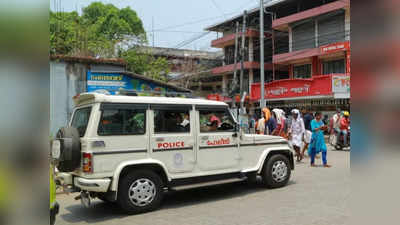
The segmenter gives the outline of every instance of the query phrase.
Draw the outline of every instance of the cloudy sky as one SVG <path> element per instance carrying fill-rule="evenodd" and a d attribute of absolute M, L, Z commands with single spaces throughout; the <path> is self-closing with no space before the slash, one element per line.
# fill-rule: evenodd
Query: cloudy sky
<path fill-rule="evenodd" d="M 200 36 L 206 27 L 222 21 L 226 18 L 230 18 L 241 13 L 245 9 L 250 9 L 257 6 L 259 0 L 102 0 L 103 3 L 111 3 L 120 8 L 129 6 L 137 12 L 143 23 L 148 36 L 149 43 L 152 44 L 152 21 L 154 18 L 154 38 L 155 46 L 162 47 L 169 47 L 173 48 L 178 46 L 188 40 L 194 39 Z M 80 10 L 95 0 L 50 0 L 50 6 L 53 11 L 57 2 L 58 10 L 67 11 Z M 210 41 L 216 38 L 216 33 L 213 32 L 180 48 L 214 51 L 217 50 L 210 47 Z"/>

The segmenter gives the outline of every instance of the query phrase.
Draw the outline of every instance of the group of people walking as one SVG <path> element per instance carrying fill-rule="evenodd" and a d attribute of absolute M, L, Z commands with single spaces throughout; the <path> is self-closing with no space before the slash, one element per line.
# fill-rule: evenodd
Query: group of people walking
<path fill-rule="evenodd" d="M 315 159 L 319 153 L 321 153 L 323 165 L 325 167 L 331 167 L 327 161 L 327 148 L 324 137 L 324 132 L 328 130 L 328 125 L 323 122 L 322 115 L 319 111 L 313 114 L 310 112 L 305 110 L 301 113 L 298 109 L 291 110 L 290 115 L 286 116 L 285 110 L 275 108 L 272 111 L 267 108 L 262 108 L 262 116 L 255 124 L 255 129 L 258 134 L 274 135 L 283 137 L 289 141 L 296 153 L 296 157 L 298 162 L 302 161 L 305 157 L 305 151 L 307 150 L 308 155 L 310 158 L 310 164 L 313 168 L 315 165 Z"/>

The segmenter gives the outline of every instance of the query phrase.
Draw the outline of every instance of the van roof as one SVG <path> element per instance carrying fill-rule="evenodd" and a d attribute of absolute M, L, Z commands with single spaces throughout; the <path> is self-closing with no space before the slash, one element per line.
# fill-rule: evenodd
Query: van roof
<path fill-rule="evenodd" d="M 160 104 L 171 104 L 194 105 L 205 105 L 224 106 L 228 106 L 226 103 L 217 101 L 200 99 L 190 98 L 168 97 L 159 97 L 137 96 L 111 95 L 108 95 L 99 93 L 82 93 L 74 97 L 74 101 L 76 106 L 98 102 L 122 103 L 137 103 Z"/>

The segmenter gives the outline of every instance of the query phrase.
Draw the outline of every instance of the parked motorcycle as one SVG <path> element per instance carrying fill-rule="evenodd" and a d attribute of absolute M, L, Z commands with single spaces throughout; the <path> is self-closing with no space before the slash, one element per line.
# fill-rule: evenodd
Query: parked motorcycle
<path fill-rule="evenodd" d="M 342 133 L 339 135 L 339 139 L 337 141 L 335 145 L 335 149 L 338 150 L 343 150 L 343 148 L 348 147 L 350 147 L 350 128 L 348 131 L 347 138 L 347 142 L 348 146 L 345 146 L 344 143 L 344 135 Z"/>

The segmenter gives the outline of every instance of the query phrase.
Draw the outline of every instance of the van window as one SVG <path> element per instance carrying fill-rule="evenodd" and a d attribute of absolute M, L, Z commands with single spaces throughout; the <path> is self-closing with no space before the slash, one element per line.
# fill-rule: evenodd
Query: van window
<path fill-rule="evenodd" d="M 72 119 L 71 126 L 76 128 L 78 130 L 80 137 L 83 137 L 85 134 L 90 116 L 91 110 L 93 108 L 89 107 L 84 107 L 86 108 L 81 108 L 76 110 L 74 114 Z"/>
<path fill-rule="evenodd" d="M 98 135 L 136 135 L 145 133 L 145 109 L 103 109 L 101 116 L 100 122 L 98 128 Z"/>
<path fill-rule="evenodd" d="M 234 132 L 235 127 L 235 123 L 230 113 L 226 110 L 220 109 L 222 110 L 199 110 L 200 116 L 200 131 L 203 132 Z"/>
<path fill-rule="evenodd" d="M 187 109 L 177 109 L 173 110 L 165 109 L 167 110 L 161 109 L 155 109 L 154 112 L 154 132 L 157 133 L 189 133 L 190 131 L 190 117 L 189 110 Z"/>

